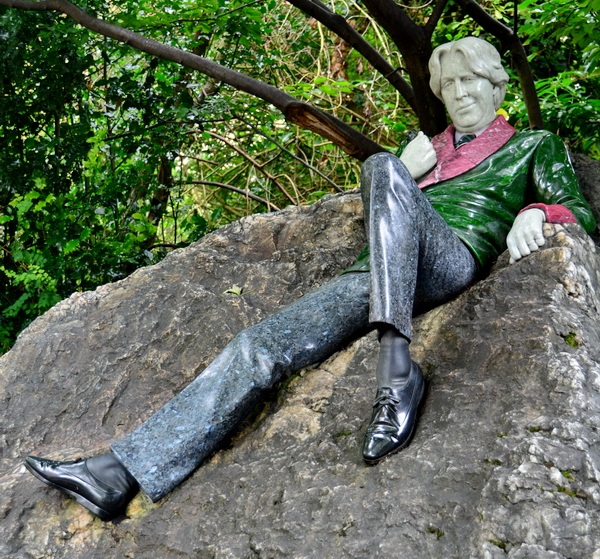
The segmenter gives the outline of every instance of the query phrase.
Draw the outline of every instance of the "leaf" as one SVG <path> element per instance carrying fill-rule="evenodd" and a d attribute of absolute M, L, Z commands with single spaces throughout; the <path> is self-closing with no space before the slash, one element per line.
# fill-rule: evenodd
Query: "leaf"
<path fill-rule="evenodd" d="M 230 294 L 234 294 L 240 296 L 241 296 L 243 292 L 243 288 L 239 286 L 234 284 L 231 288 L 224 291 L 223 294 L 229 293 Z"/>
<path fill-rule="evenodd" d="M 74 239 L 67 242 L 63 250 L 65 254 L 68 254 L 74 251 L 78 247 L 80 243 L 80 239 Z"/>

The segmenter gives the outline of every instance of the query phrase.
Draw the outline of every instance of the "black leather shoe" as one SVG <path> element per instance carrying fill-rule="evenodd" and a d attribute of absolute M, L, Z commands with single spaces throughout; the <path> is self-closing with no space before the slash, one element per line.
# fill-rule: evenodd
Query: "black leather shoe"
<path fill-rule="evenodd" d="M 407 446 L 413 434 L 416 425 L 418 414 L 418 409 L 425 392 L 425 384 L 421 368 L 413 361 L 408 382 L 403 389 L 395 389 L 384 387 L 378 389 L 373 407 L 373 412 L 370 424 L 366 432 L 363 448 L 363 458 L 366 463 L 373 465 Z"/>
<path fill-rule="evenodd" d="M 50 486 L 66 493 L 73 497 L 82 505 L 105 521 L 110 520 L 123 512 L 126 506 L 136 493 L 138 488 L 137 482 L 122 465 L 118 464 L 115 472 L 114 462 L 117 458 L 111 458 L 110 454 L 102 457 L 96 457 L 96 460 L 105 456 L 111 461 L 111 469 L 107 469 L 107 483 L 99 479 L 89 469 L 87 463 L 89 459 L 82 459 L 71 462 L 63 462 L 29 456 L 25 459 L 24 464 L 29 471 L 40 480 Z"/>

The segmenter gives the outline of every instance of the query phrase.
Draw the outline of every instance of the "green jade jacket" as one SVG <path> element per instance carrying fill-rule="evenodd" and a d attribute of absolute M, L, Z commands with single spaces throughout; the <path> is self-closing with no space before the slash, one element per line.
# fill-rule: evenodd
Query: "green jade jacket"
<path fill-rule="evenodd" d="M 506 248 L 506 238 L 518 213 L 530 208 L 540 208 L 545 212 L 547 223 L 578 223 L 590 234 L 595 228 L 596 222 L 590 208 L 582 196 L 577 179 L 564 144 L 558 136 L 543 130 L 518 132 L 500 116 L 477 138 L 455 150 L 453 144 L 455 127 L 451 126 L 432 140 L 438 159 L 436 167 L 418 184 L 434 208 L 471 251 L 481 270 L 486 270 Z M 346 271 L 369 271 L 368 245 L 361 253 L 353 266 Z"/>

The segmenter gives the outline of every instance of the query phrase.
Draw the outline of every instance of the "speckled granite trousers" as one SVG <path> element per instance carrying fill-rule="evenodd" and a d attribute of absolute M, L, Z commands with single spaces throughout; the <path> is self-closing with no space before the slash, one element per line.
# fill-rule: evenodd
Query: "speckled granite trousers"
<path fill-rule="evenodd" d="M 416 307 L 431 306 L 446 301 L 471 282 L 475 273 L 475 265 L 470 254 L 431 207 L 399 161 L 393 156 L 378 154 L 364 163 L 363 190 L 371 248 L 371 268 L 376 274 L 354 273 L 342 275 L 257 324 L 240 332 L 223 351 L 195 380 L 132 433 L 110 447 L 138 482 L 142 490 L 154 501 L 159 500 L 192 473 L 218 446 L 271 387 L 294 371 L 323 360 L 369 329 L 370 322 L 387 322 L 395 325 L 409 338 L 414 293 L 417 297 Z"/>
<path fill-rule="evenodd" d="M 362 168 L 361 188 L 365 212 L 365 222 L 370 248 L 371 291 L 369 319 L 371 323 L 384 323 L 393 325 L 410 341 L 412 332 L 411 317 L 450 300 L 475 281 L 477 274 L 477 266 L 471 253 L 433 208 L 399 159 L 388 153 L 379 153 L 367 159 Z"/>
<path fill-rule="evenodd" d="M 209 456 L 271 387 L 294 371 L 323 360 L 368 329 L 369 275 L 356 273 L 341 276 L 308 294 L 264 320 L 240 332 L 214 361 L 189 385 L 132 433 L 111 446 L 119 459 L 135 478 L 144 492 L 154 501 L 159 500 L 193 472 L 203 460 Z"/>

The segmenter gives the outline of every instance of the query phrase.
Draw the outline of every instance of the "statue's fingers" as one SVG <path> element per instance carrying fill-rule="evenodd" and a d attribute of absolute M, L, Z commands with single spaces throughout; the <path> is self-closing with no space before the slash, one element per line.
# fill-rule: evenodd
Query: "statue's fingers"
<path fill-rule="evenodd" d="M 545 238 L 542 232 L 537 230 L 533 230 L 529 232 L 529 236 L 527 244 L 531 251 L 539 250 L 541 246 L 545 245 Z"/>
<path fill-rule="evenodd" d="M 523 237 L 529 249 L 532 251 L 538 250 L 539 247 L 536 240 L 535 231 L 531 228 L 526 228 L 523 232 Z"/>
<path fill-rule="evenodd" d="M 507 239 L 507 245 L 511 258 L 510 257 L 511 264 L 523 257 L 519 249 L 514 235 L 510 235 Z"/>
<path fill-rule="evenodd" d="M 543 246 L 546 242 L 546 239 L 543 233 L 543 231 L 538 231 L 540 232 L 536 232 L 535 239 L 535 241 L 539 247 Z"/>
<path fill-rule="evenodd" d="M 523 235 L 520 235 L 517 239 L 517 246 L 521 256 L 526 256 L 530 254 L 531 252 L 526 239 Z"/>

